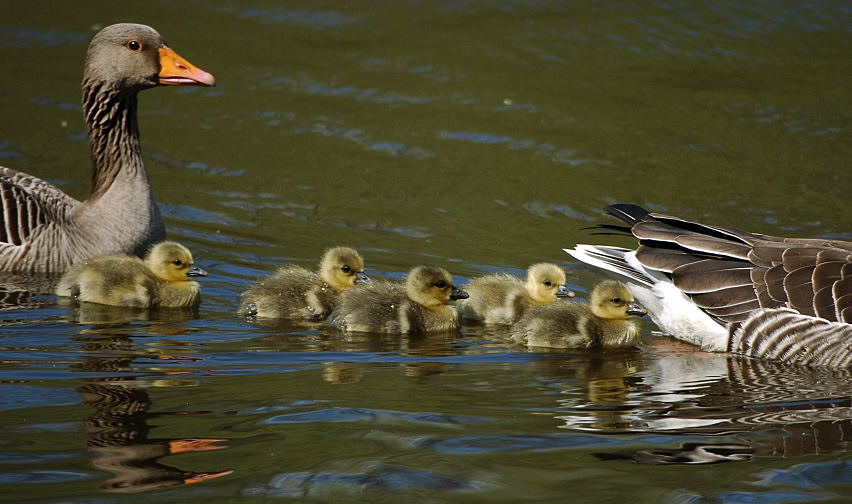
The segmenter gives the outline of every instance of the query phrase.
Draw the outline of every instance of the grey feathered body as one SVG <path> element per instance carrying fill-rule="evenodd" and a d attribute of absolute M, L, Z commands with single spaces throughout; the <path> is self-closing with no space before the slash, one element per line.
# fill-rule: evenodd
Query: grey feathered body
<path fill-rule="evenodd" d="M 614 247 L 580 245 L 567 251 L 579 259 L 613 273 L 630 284 L 631 289 L 663 331 L 712 351 L 723 351 L 799 364 L 845 367 L 852 365 L 852 242 L 837 240 L 778 237 L 690 221 L 673 216 L 651 213 L 635 205 L 619 204 L 608 206 L 606 211 L 627 223 L 628 227 L 602 226 L 629 233 L 640 240 L 636 251 Z"/>
<path fill-rule="evenodd" d="M 753 357 L 773 359 L 804 365 L 821 365 L 842 368 L 852 367 L 852 324 L 833 322 L 814 317 L 806 317 L 790 309 L 756 310 L 745 321 L 729 326 L 729 338 L 728 351 Z"/>
<path fill-rule="evenodd" d="M 107 27 L 96 35 L 88 49 L 84 71 L 82 105 L 90 146 L 92 170 L 92 191 L 87 200 L 81 202 L 69 196 L 56 187 L 36 177 L 4 167 L 0 168 L 0 271 L 39 272 L 63 272 L 72 265 L 93 257 L 111 254 L 132 254 L 140 256 L 154 243 L 166 237 L 161 215 L 153 197 L 142 159 L 136 112 L 138 91 L 157 86 L 160 67 L 158 49 L 167 47 L 156 31 L 144 25 L 120 24 Z M 141 54 L 134 55 L 124 46 L 132 38 L 141 42 Z"/>
<path fill-rule="evenodd" d="M 320 320 L 326 318 L 337 305 L 340 299 L 341 293 L 324 282 L 318 274 L 299 266 L 284 266 L 269 277 L 259 280 L 243 293 L 239 310 L 243 315 L 253 315 L 263 318 L 297 318 L 309 320 Z"/>

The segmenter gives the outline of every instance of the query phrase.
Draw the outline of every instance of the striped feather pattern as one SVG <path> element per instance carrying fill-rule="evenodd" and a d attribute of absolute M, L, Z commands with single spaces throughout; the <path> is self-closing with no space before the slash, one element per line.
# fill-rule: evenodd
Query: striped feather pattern
<path fill-rule="evenodd" d="M 2 226 L 0 226 L 0 243 L 18 246 L 27 241 L 35 229 L 49 221 L 59 219 L 77 202 L 53 186 L 39 179 L 5 167 L 0 167 L 0 205 L 2 205 Z"/>
<path fill-rule="evenodd" d="M 749 356 L 781 360 L 785 362 L 808 365 L 816 364 L 834 367 L 852 367 L 852 325 L 802 315 L 794 310 L 786 309 L 762 310 L 754 311 L 743 323 L 730 326 L 729 351 Z"/>
<path fill-rule="evenodd" d="M 733 228 L 711 226 L 665 215 L 651 213 L 635 205 L 617 204 L 607 207 L 607 212 L 627 223 L 640 244 L 635 253 L 635 259 L 645 275 L 652 276 L 659 272 L 664 275 L 651 292 L 660 292 L 658 284 L 673 286 L 706 315 L 727 330 L 727 350 L 749 356 L 775 359 L 790 363 L 844 367 L 852 366 L 852 243 L 837 240 L 786 238 L 746 232 Z M 701 336 L 702 331 L 709 331 L 693 314 L 674 316 L 669 309 L 664 316 L 651 314 L 661 328 L 682 339 L 698 344 L 707 349 L 722 350 L 711 336 Z M 600 247 L 584 245 L 567 251 L 584 262 L 623 274 L 620 270 L 601 260 L 596 264 L 588 260 Z M 657 303 L 662 311 L 668 310 L 664 304 Z M 621 267 L 630 266 L 629 261 L 623 261 Z M 630 254 L 622 251 L 621 257 L 628 258 Z"/>
<path fill-rule="evenodd" d="M 632 232 L 641 241 L 636 258 L 647 267 L 669 273 L 675 286 L 691 297 L 696 304 L 705 309 L 722 323 L 741 322 L 746 312 L 734 313 L 719 309 L 738 304 L 768 308 L 788 307 L 804 315 L 819 316 L 830 321 L 850 323 L 848 316 L 852 295 L 848 286 L 852 264 L 852 243 L 832 240 L 782 238 L 745 232 L 736 229 L 709 226 L 669 216 L 647 213 L 637 220 L 634 213 Z M 618 217 L 626 214 L 621 211 L 612 213 Z"/>
<path fill-rule="evenodd" d="M 161 216 L 150 191 L 139 144 L 136 114 L 137 94 L 140 90 L 156 86 L 160 70 L 159 51 L 167 49 L 160 35 L 150 27 L 133 24 L 116 24 L 102 29 L 93 39 L 88 49 L 83 74 L 83 110 L 89 136 L 92 164 L 92 193 L 85 202 L 76 201 L 51 184 L 32 176 L 0 166 L 0 272 L 63 272 L 74 263 L 99 255 L 115 253 L 143 254 L 150 244 L 164 238 L 165 231 Z M 181 84 L 213 85 L 212 76 L 196 69 Z M 139 55 L 125 50 L 125 42 L 137 39 L 143 48 Z"/>

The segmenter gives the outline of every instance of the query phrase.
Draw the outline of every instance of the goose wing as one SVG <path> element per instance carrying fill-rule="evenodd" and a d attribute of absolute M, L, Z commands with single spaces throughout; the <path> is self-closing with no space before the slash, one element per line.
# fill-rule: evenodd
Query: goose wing
<path fill-rule="evenodd" d="M 60 223 L 65 219 L 69 211 L 80 203 L 51 184 L 33 176 L 0 166 L 0 219 L 0 256 L 12 254 L 14 250 L 25 247 L 32 238 L 53 223 Z"/>
<path fill-rule="evenodd" d="M 630 224 L 632 234 L 641 241 L 635 257 L 644 266 L 668 275 L 676 287 L 689 296 L 696 305 L 721 322 L 744 322 L 757 309 L 789 308 L 803 315 L 815 316 L 837 322 L 852 323 L 852 243 L 835 240 L 785 238 L 752 233 L 733 228 L 706 225 L 667 215 L 650 213 L 634 205 L 617 204 L 606 208 L 607 212 Z"/>

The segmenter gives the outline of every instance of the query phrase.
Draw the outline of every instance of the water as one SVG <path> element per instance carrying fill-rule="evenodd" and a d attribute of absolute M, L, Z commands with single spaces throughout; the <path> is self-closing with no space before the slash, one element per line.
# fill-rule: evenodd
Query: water
<path fill-rule="evenodd" d="M 636 202 L 657 211 L 773 234 L 852 239 L 849 90 L 852 5 L 847 2 L 414 2 L 218 2 L 0 2 L 0 164 L 43 177 L 81 198 L 89 189 L 88 153 L 78 104 L 82 59 L 94 29 L 117 21 L 154 25 L 177 52 L 217 77 L 217 88 L 151 89 L 140 96 L 140 125 L 146 164 L 171 237 L 185 243 L 212 276 L 203 280 L 204 300 L 198 313 L 144 313 L 97 309 L 74 310 L 49 295 L 17 300 L 0 314 L 0 499 L 12 502 L 222 502 L 301 499 L 316 502 L 842 502 L 852 494 L 852 463 L 849 456 L 852 392 L 848 372 L 789 367 L 707 354 L 657 335 L 649 322 L 641 349 L 612 353 L 539 353 L 512 346 L 501 331 L 472 326 L 456 337 L 343 337 L 316 324 L 251 324 L 234 316 L 238 295 L 250 282 L 287 262 L 312 267 L 325 247 L 342 244 L 358 247 L 374 277 L 398 278 L 412 265 L 429 262 L 448 268 L 459 282 L 491 270 L 521 273 L 531 262 L 554 261 L 566 266 L 572 289 L 583 295 L 600 276 L 559 251 L 576 243 L 632 244 L 627 238 L 592 236 L 584 227 L 611 220 L 599 210 L 612 201 Z"/>

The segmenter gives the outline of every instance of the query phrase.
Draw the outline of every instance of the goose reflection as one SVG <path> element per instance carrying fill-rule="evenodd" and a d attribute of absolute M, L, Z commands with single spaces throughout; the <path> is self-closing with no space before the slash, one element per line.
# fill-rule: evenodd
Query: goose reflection
<path fill-rule="evenodd" d="M 59 278 L 58 274 L 44 273 L 30 273 L 24 274 L 12 272 L 0 272 L 0 311 L 41 308 L 53 304 L 52 297 L 52 292 Z"/>
<path fill-rule="evenodd" d="M 852 377 L 849 370 L 790 366 L 772 362 L 701 352 L 664 342 L 665 348 L 649 345 L 638 361 L 636 371 L 624 381 L 628 391 L 612 394 L 608 413 L 614 419 L 604 423 L 589 420 L 588 410 L 600 407 L 603 403 L 590 378 L 587 396 L 560 400 L 560 409 L 567 412 L 556 415 L 562 428 L 662 434 L 673 436 L 725 436 L 724 441 L 705 443 L 687 439 L 677 447 L 662 447 L 626 452 L 595 454 L 602 459 L 621 459 L 644 464 L 703 464 L 749 460 L 754 457 L 792 457 L 843 452 L 852 432 Z"/>
<path fill-rule="evenodd" d="M 75 371 L 91 373 L 121 373 L 116 375 L 88 379 L 88 383 L 77 388 L 85 406 L 92 408 L 93 412 L 82 421 L 87 437 L 87 448 L 99 454 L 91 461 L 94 468 L 113 474 L 99 487 L 103 491 L 121 493 L 135 493 L 201 482 L 230 474 L 232 470 L 201 472 L 188 471 L 158 462 L 162 457 L 182 453 L 219 450 L 227 447 L 219 444 L 225 440 L 211 438 L 165 439 L 150 438 L 148 420 L 157 416 L 203 414 L 203 411 L 182 411 L 170 413 L 151 413 L 152 400 L 146 388 L 154 385 L 163 386 L 173 384 L 171 379 L 148 381 L 132 375 L 138 373 L 133 363 L 153 356 L 135 348 L 132 338 L 113 325 L 91 327 L 74 338 L 89 354 L 79 363 L 72 366 Z M 176 360 L 175 356 L 156 355 L 152 358 Z"/>

